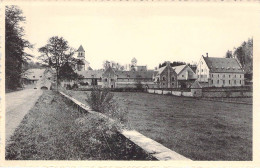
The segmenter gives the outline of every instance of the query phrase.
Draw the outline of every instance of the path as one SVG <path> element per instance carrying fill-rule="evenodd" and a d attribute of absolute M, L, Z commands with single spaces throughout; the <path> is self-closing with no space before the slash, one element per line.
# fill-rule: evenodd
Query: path
<path fill-rule="evenodd" d="M 14 131 L 20 123 L 24 117 L 28 112 L 34 105 L 42 93 L 42 90 L 30 89 L 26 89 L 20 91 L 8 93 L 5 96 L 6 106 L 5 127 L 6 125 L 5 133 L 6 131 L 6 142 L 8 142 L 11 136 L 14 132 Z"/>

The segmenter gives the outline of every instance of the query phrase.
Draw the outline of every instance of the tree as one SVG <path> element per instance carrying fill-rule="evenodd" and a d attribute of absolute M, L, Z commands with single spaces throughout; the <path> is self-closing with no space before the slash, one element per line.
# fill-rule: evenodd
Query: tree
<path fill-rule="evenodd" d="M 24 71 L 23 68 L 23 64 L 27 62 L 31 57 L 33 56 L 25 52 L 26 47 L 30 49 L 34 47 L 30 44 L 30 42 L 25 39 L 24 38 L 24 29 L 21 25 L 21 23 L 25 23 L 25 17 L 21 14 L 23 14 L 22 10 L 20 9 L 16 6 L 6 6 L 5 13 L 5 56 L 6 54 L 5 63 L 5 76 L 6 88 L 9 89 L 16 89 L 17 87 L 21 87 L 21 78 Z"/>
<path fill-rule="evenodd" d="M 74 71 L 70 64 L 68 63 L 70 62 L 66 62 L 65 64 L 60 67 L 59 76 L 60 74 L 59 78 L 63 80 L 73 80 L 78 79 L 79 75 L 75 72 Z"/>
<path fill-rule="evenodd" d="M 226 53 L 225 58 L 233 58 L 232 51 L 228 50 Z"/>
<path fill-rule="evenodd" d="M 69 64 L 73 65 L 75 62 L 76 61 L 74 57 L 73 59 L 74 49 L 69 46 L 68 43 L 63 37 L 53 36 L 48 41 L 46 45 L 38 49 L 38 50 L 41 54 L 38 58 L 49 65 L 51 67 L 55 68 L 56 72 L 57 84 L 58 85 L 60 77 L 60 69 L 63 65 L 64 67 L 66 63 Z"/>
<path fill-rule="evenodd" d="M 237 58 L 240 63 L 242 67 L 245 71 L 247 73 L 252 73 L 253 69 L 253 38 L 249 38 L 247 42 L 243 42 L 239 47 L 235 49 L 234 53 L 234 57 Z"/>

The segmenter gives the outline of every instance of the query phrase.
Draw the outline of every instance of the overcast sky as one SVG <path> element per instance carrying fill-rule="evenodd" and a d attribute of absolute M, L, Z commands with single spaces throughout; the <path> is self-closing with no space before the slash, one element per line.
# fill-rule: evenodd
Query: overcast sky
<path fill-rule="evenodd" d="M 46 44 L 47 40 L 54 35 L 63 36 L 69 43 L 70 47 L 78 48 L 81 44 L 86 52 L 86 60 L 90 62 L 90 66 L 95 69 L 101 68 L 104 60 L 113 60 L 122 64 L 129 64 L 132 58 L 135 57 L 138 65 L 146 65 L 151 69 L 166 60 L 173 61 L 198 62 L 199 58 L 207 52 L 213 57 L 223 57 L 228 49 L 232 50 L 244 41 L 253 36 L 253 33 L 256 29 L 257 23 L 252 21 L 256 14 L 256 8 L 251 4 L 236 5 L 232 3 L 165 3 L 167 2 L 157 3 L 153 2 L 149 3 L 136 2 L 130 3 L 105 3 L 97 2 L 91 3 L 83 2 L 71 3 L 67 2 L 47 4 L 30 2 L 30 4 L 23 3 L 20 7 L 23 11 L 27 21 L 25 27 L 26 37 L 31 43 L 35 44 L 34 55 L 39 56 L 37 49 Z"/>

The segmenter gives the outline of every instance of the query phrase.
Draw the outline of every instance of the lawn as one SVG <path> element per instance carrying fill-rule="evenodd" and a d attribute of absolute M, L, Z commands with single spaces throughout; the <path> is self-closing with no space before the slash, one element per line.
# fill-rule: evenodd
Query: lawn
<path fill-rule="evenodd" d="M 97 116 L 93 114 L 87 114 L 78 112 L 68 101 L 57 93 L 50 91 L 44 91 L 42 96 L 38 100 L 35 105 L 24 118 L 21 123 L 15 131 L 10 142 L 6 148 L 6 159 L 9 160 L 150 160 L 154 159 L 140 148 L 122 136 L 118 134 L 113 124 L 109 123 L 106 119 Z"/>
<path fill-rule="evenodd" d="M 128 118 L 130 127 L 138 131 L 148 137 L 153 139 L 167 147 L 193 160 L 252 160 L 252 105 L 217 102 L 184 97 L 178 97 L 167 95 L 161 95 L 144 93 L 114 92 L 115 100 L 120 103 L 121 106 L 127 107 L 129 111 Z M 69 93 L 77 99 L 85 104 L 85 93 L 80 91 L 70 91 Z"/>

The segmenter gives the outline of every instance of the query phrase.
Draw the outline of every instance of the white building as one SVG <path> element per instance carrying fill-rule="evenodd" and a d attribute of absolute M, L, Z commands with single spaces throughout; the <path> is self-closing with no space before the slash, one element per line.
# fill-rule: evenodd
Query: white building
<path fill-rule="evenodd" d="M 208 53 L 205 58 L 203 55 L 198 62 L 196 73 L 198 77 L 198 81 L 205 84 L 202 86 L 215 87 L 226 87 L 239 86 L 243 86 L 244 84 L 244 71 L 241 66 L 237 59 L 233 58 L 224 58 L 212 57 L 208 57 Z"/>

